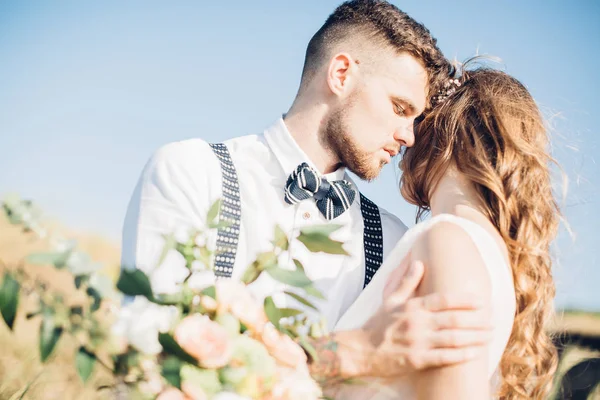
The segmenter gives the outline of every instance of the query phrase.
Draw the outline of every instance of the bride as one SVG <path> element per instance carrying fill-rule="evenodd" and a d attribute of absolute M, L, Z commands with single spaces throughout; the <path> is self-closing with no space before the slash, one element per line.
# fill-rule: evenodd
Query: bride
<path fill-rule="evenodd" d="M 373 324 L 377 313 L 394 313 L 382 298 L 394 289 L 394 278 L 404 266 L 415 260 L 422 260 L 425 266 L 423 278 L 414 295 L 423 296 L 431 293 L 465 291 L 488 298 L 493 338 L 472 361 L 444 367 L 426 369 L 404 377 L 364 378 L 365 383 L 339 386 L 333 391 L 338 399 L 481 399 L 495 397 L 506 399 L 543 399 L 549 392 L 557 361 L 555 350 L 544 328 L 552 312 L 552 301 L 554 294 L 549 247 L 557 232 L 559 210 L 552 194 L 548 149 L 548 139 L 541 115 L 532 97 L 520 82 L 503 72 L 482 67 L 471 70 L 464 68 L 459 77 L 451 81 L 433 109 L 425 115 L 416 128 L 416 144 L 405 151 L 400 166 L 402 171 L 401 192 L 405 199 L 419 207 L 419 218 L 426 211 L 431 211 L 431 218 L 421 222 L 408 231 L 368 286 L 337 324 L 336 331 L 361 330 L 369 332 L 375 348 L 374 358 L 385 357 L 386 343 L 396 339 L 381 334 L 382 328 Z"/>

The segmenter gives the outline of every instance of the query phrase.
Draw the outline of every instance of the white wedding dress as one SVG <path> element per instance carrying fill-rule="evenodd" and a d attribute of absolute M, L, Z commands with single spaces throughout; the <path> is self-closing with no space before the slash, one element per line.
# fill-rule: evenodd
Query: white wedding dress
<path fill-rule="evenodd" d="M 479 250 L 489 274 L 492 287 L 490 295 L 492 307 L 493 338 L 488 347 L 489 361 L 488 368 L 491 388 L 496 385 L 495 372 L 511 333 L 515 310 L 515 298 L 512 274 L 498 245 L 490 233 L 479 225 L 467 219 L 448 214 L 440 214 L 420 223 L 409 229 L 390 254 L 369 284 L 336 324 L 335 331 L 360 328 L 380 307 L 384 288 L 390 273 L 399 266 L 419 236 L 435 224 L 442 221 L 454 223 L 466 232 Z M 337 398 L 347 400 L 352 399 L 361 400 L 414 399 L 415 397 L 409 376 L 392 382 L 374 379 L 367 380 L 367 384 L 358 384 L 346 385 Z"/>

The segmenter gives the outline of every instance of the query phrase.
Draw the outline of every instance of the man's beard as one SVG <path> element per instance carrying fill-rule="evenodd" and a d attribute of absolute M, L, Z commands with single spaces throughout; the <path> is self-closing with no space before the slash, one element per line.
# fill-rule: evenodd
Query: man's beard
<path fill-rule="evenodd" d="M 361 179 L 370 181 L 376 178 L 385 164 L 385 161 L 381 161 L 378 167 L 373 166 L 372 159 L 373 155 L 361 150 L 353 137 L 349 134 L 349 130 L 345 124 L 346 108 L 340 108 L 332 113 L 329 117 L 319 135 L 319 140 L 324 147 L 338 157 L 342 165 L 347 168 Z"/>

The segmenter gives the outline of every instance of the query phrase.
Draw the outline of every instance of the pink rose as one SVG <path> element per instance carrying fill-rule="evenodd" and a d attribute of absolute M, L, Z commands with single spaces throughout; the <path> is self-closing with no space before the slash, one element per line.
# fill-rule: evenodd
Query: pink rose
<path fill-rule="evenodd" d="M 180 346 L 189 354 L 197 359 L 202 367 L 212 369 L 223 367 L 228 363 L 232 356 L 233 348 L 230 337 L 225 329 L 217 323 L 211 320 L 205 315 L 196 314 L 186 317 L 178 324 L 175 330 L 175 339 Z"/>
<path fill-rule="evenodd" d="M 267 320 L 262 304 L 258 303 L 248 290 L 246 286 L 241 282 L 229 280 L 221 280 L 216 283 L 216 296 L 218 304 L 218 312 L 229 312 L 237 318 L 251 331 L 256 333 L 261 332 Z"/>
<path fill-rule="evenodd" d="M 321 399 L 323 395 L 321 388 L 310 376 L 307 369 L 301 367 L 296 369 L 286 368 L 279 368 L 278 373 L 277 380 L 269 396 L 265 400 L 314 400 Z"/>
<path fill-rule="evenodd" d="M 306 365 L 307 361 L 307 357 L 303 349 L 287 335 L 281 333 L 271 324 L 266 324 L 263 329 L 261 339 L 268 351 L 276 360 L 279 364 L 295 368 L 301 365 Z"/>

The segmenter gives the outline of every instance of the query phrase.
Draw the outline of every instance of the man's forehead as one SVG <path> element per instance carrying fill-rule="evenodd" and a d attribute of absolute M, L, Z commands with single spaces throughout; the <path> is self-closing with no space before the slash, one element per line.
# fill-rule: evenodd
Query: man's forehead
<path fill-rule="evenodd" d="M 420 90 L 421 92 L 425 92 L 428 82 L 428 74 L 424 67 L 412 56 L 405 54 L 394 57 L 390 57 L 386 62 L 381 62 L 381 67 L 379 71 L 382 76 L 387 78 L 400 85 L 407 85 L 416 90 Z"/>

